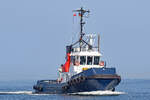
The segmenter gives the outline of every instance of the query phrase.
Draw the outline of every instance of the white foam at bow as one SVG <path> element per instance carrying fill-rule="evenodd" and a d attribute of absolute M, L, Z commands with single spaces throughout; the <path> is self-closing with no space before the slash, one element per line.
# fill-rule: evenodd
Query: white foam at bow
<path fill-rule="evenodd" d="M 108 91 L 93 91 L 89 92 L 82 92 L 70 93 L 68 94 L 79 95 L 115 95 L 126 94 L 124 92 L 120 92 L 114 91 L 116 92 Z M 49 94 L 38 94 L 34 93 L 31 91 L 16 91 L 6 92 L 2 92 L 1 90 L 0 95 L 14 94 L 21 94 L 34 95 L 51 95 Z"/>
<path fill-rule="evenodd" d="M 71 93 L 69 94 L 78 95 L 115 95 L 126 94 L 124 92 L 120 92 L 114 91 L 115 92 L 111 91 L 93 91 L 89 92 L 81 92 Z"/>

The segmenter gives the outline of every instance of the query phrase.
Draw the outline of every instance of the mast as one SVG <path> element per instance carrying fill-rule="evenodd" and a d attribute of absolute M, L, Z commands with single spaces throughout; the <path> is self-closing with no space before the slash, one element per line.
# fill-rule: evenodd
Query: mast
<path fill-rule="evenodd" d="M 86 23 L 84 22 L 83 21 L 83 17 L 85 17 L 84 14 L 86 13 L 90 13 L 90 11 L 88 10 L 84 10 L 82 6 L 79 10 L 75 10 L 72 12 L 78 12 L 78 13 L 80 17 L 80 39 L 82 39 L 82 37 L 83 37 L 85 33 L 83 33 L 83 25 Z"/>
<path fill-rule="evenodd" d="M 69 46 L 71 49 L 72 51 L 72 47 L 78 43 L 79 43 L 80 50 L 80 52 L 83 45 L 84 44 L 88 45 L 89 48 L 87 49 L 91 50 L 92 49 L 92 45 L 91 45 L 84 40 L 83 41 L 83 37 L 85 34 L 83 31 L 83 27 L 85 23 L 83 20 L 84 17 L 88 17 L 89 16 L 84 16 L 85 13 L 88 13 L 89 15 L 90 11 L 88 10 L 84 10 L 82 6 L 79 10 L 73 10 L 73 12 L 78 12 L 78 13 L 80 17 L 80 36 L 78 41 L 74 43 Z"/>
<path fill-rule="evenodd" d="M 80 36 L 79 40 L 80 44 L 80 50 L 81 48 L 82 43 L 81 45 L 82 41 L 83 43 L 83 39 L 82 39 L 85 34 L 83 31 L 83 25 L 86 23 L 83 21 L 83 17 L 85 17 L 84 14 L 86 13 L 90 13 L 90 11 L 88 10 L 84 10 L 82 6 L 79 10 L 75 10 L 72 12 L 78 12 L 78 13 L 80 17 Z"/>

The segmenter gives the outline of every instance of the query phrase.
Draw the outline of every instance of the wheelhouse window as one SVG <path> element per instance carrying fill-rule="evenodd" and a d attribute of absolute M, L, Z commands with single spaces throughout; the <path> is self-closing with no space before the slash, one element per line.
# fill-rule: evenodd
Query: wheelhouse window
<path fill-rule="evenodd" d="M 93 59 L 93 56 L 87 56 L 87 65 L 92 65 L 93 60 L 92 62 Z"/>
<path fill-rule="evenodd" d="M 99 65 L 99 63 L 100 57 L 98 56 L 94 56 L 94 65 Z"/>
<path fill-rule="evenodd" d="M 80 63 L 81 65 L 85 65 L 86 63 L 86 56 L 80 56 Z"/>
<path fill-rule="evenodd" d="M 75 56 L 75 61 L 79 62 L 79 56 Z"/>
<path fill-rule="evenodd" d="M 75 56 L 71 56 L 71 61 L 73 64 L 74 66 L 75 62 Z"/>

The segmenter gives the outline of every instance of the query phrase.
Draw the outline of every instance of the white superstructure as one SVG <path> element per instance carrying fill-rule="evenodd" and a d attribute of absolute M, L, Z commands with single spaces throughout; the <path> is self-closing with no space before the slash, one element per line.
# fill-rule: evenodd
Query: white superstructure
<path fill-rule="evenodd" d="M 60 74 L 59 80 L 62 80 L 61 78 L 63 77 L 63 82 L 67 81 L 72 76 L 77 74 L 88 69 L 93 68 L 101 68 L 105 66 L 104 61 L 100 61 L 101 55 L 99 46 L 100 40 L 100 36 L 96 34 L 85 34 L 83 31 L 83 25 L 86 23 L 83 21 L 83 17 L 88 17 L 83 14 L 91 12 L 89 10 L 85 10 L 81 7 L 82 8 L 78 10 L 74 10 L 74 12 L 77 12 L 80 18 L 80 33 L 79 40 L 78 40 L 74 43 L 68 46 L 66 46 L 66 63 L 61 65 L 61 68 L 59 68 L 59 76 Z M 96 35 L 98 38 L 97 45 L 95 45 Z"/>
<path fill-rule="evenodd" d="M 104 63 L 102 62 L 103 64 L 100 65 L 100 59 L 102 55 L 101 54 L 98 50 L 98 48 L 95 48 L 89 49 L 88 45 L 86 45 L 85 48 L 73 48 L 73 50 L 70 55 L 71 57 L 71 63 L 69 73 L 72 74 L 77 74 L 81 72 L 90 68 L 100 68 L 104 67 Z M 87 40 L 90 45 L 93 46 L 94 44 L 94 38 L 97 36 L 94 34 L 89 34 L 87 35 L 88 39 Z"/>

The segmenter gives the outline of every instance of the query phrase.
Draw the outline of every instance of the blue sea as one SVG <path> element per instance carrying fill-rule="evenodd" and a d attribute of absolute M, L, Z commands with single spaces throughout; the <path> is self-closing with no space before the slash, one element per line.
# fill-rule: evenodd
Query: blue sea
<path fill-rule="evenodd" d="M 150 80 L 138 79 L 124 79 L 126 80 L 122 80 L 118 87 L 117 87 L 115 92 L 110 92 L 108 91 L 102 92 L 101 91 L 88 93 L 79 94 L 81 93 L 75 94 L 39 94 L 35 94 L 31 93 L 34 92 L 32 88 L 32 86 L 37 82 L 35 81 L 0 81 L 0 100 L 150 100 Z"/>

